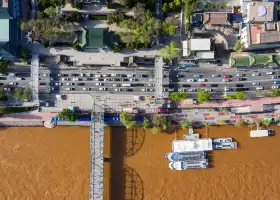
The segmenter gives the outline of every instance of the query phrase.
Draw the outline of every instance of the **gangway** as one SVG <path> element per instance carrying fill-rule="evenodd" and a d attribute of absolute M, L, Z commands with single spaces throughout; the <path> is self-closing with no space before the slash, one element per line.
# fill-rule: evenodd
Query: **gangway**
<path fill-rule="evenodd" d="M 104 165 L 103 167 L 104 161 L 104 104 L 101 100 L 98 104 L 97 106 L 97 101 L 94 99 L 91 117 L 90 141 L 90 159 L 91 163 L 90 184 L 90 190 L 89 199 L 92 200 L 103 200 L 103 177 Z"/>

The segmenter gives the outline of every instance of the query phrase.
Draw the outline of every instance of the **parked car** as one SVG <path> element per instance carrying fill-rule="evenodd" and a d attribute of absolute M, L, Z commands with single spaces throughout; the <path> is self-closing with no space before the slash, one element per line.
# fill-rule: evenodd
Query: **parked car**
<path fill-rule="evenodd" d="M 67 88 L 64 90 L 70 91 L 75 90 L 75 88 Z"/>
<path fill-rule="evenodd" d="M 187 82 L 195 82 L 195 79 L 187 79 Z"/>
<path fill-rule="evenodd" d="M 190 91 L 188 92 L 196 92 L 198 90 L 194 88 L 192 88 L 188 90 Z"/>
<path fill-rule="evenodd" d="M 155 86 L 155 84 L 151 83 L 149 84 L 147 85 L 149 86 Z"/>
<path fill-rule="evenodd" d="M 188 90 L 184 88 L 180 88 L 179 87 L 178 92 L 186 92 Z"/>
<path fill-rule="evenodd" d="M 242 81 L 246 81 L 248 79 L 244 78 L 240 78 L 237 80 Z"/>
<path fill-rule="evenodd" d="M 75 83 L 71 82 L 67 82 L 66 85 L 75 85 Z"/>
<path fill-rule="evenodd" d="M 213 74 L 212 76 L 213 78 L 216 77 L 220 77 L 222 75 L 217 74 Z"/>
<path fill-rule="evenodd" d="M 275 73 L 273 72 L 266 72 L 267 75 L 273 75 Z"/>
<path fill-rule="evenodd" d="M 82 83 L 77 83 L 78 86 L 84 86 L 86 84 L 84 83 L 80 82 Z"/>
<path fill-rule="evenodd" d="M 256 87 L 256 90 L 263 90 L 265 88 L 263 87 Z"/>
<path fill-rule="evenodd" d="M 70 81 L 71 79 L 72 78 L 68 78 L 67 77 L 65 78 L 60 79 L 63 81 Z"/>
<path fill-rule="evenodd" d="M 229 75 L 224 75 L 224 78 L 231 78 L 231 76 Z"/>
<path fill-rule="evenodd" d="M 108 89 L 104 87 L 100 87 L 99 90 L 102 91 L 106 91 Z"/>
<path fill-rule="evenodd" d="M 274 81 L 274 84 L 280 84 L 280 81 Z"/>
<path fill-rule="evenodd" d="M 279 86 L 277 85 L 275 85 L 270 88 L 274 89 L 279 89 Z"/>
<path fill-rule="evenodd" d="M 58 86 L 62 86 L 62 83 L 60 82 L 56 82 L 55 85 Z"/>
<path fill-rule="evenodd" d="M 191 87 L 191 85 L 185 84 L 183 85 L 181 86 L 183 87 Z"/>
<path fill-rule="evenodd" d="M 252 76 L 261 76 L 261 73 L 260 73 L 256 72 L 258 73 L 253 73 Z"/>
<path fill-rule="evenodd" d="M 223 79 L 223 82 L 230 82 L 232 80 L 230 79 Z"/>
<path fill-rule="evenodd" d="M 280 76 L 272 76 L 272 79 L 276 79 L 280 78 Z"/>
<path fill-rule="evenodd" d="M 247 75 L 245 74 L 237 74 L 237 77 L 245 77 Z"/>
<path fill-rule="evenodd" d="M 260 82 L 253 82 L 252 85 L 260 85 Z"/>
<path fill-rule="evenodd" d="M 228 88 L 227 86 L 226 91 L 233 91 L 233 88 Z"/>
<path fill-rule="evenodd" d="M 90 91 L 92 89 L 90 88 L 83 88 L 84 91 Z"/>
<path fill-rule="evenodd" d="M 202 82 L 206 82 L 208 80 L 206 79 L 200 79 L 197 81 Z"/>
<path fill-rule="evenodd" d="M 195 78 L 201 78 L 203 76 L 199 74 L 195 74 L 194 77 Z"/>
<path fill-rule="evenodd" d="M 114 91 L 122 91 L 122 89 L 120 88 L 115 88 Z"/>

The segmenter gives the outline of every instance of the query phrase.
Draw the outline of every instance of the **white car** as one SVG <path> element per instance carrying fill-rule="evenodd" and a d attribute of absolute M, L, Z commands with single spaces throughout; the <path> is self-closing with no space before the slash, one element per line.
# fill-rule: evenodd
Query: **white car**
<path fill-rule="evenodd" d="M 81 77 L 85 76 L 85 74 L 81 73 L 80 75 Z"/>
<path fill-rule="evenodd" d="M 151 88 L 151 89 L 148 90 L 151 92 L 153 92 L 155 90 Z"/>
<path fill-rule="evenodd" d="M 99 90 L 102 91 L 106 91 L 108 89 L 104 87 L 100 87 Z"/>
<path fill-rule="evenodd" d="M 206 79 L 198 79 L 199 82 L 206 82 L 208 80 Z"/>
<path fill-rule="evenodd" d="M 133 74 L 128 74 L 127 77 L 135 77 L 135 75 Z"/>
<path fill-rule="evenodd" d="M 122 91 L 122 89 L 120 88 L 115 88 L 114 91 Z"/>
<path fill-rule="evenodd" d="M 187 90 L 185 88 L 182 88 L 178 89 L 178 92 L 185 92 Z"/>
<path fill-rule="evenodd" d="M 146 88 L 145 88 L 142 88 L 141 91 L 145 92 L 150 90 Z"/>
<path fill-rule="evenodd" d="M 88 91 L 92 89 L 90 88 L 83 88 L 84 91 Z"/>
<path fill-rule="evenodd" d="M 79 81 L 79 78 L 74 78 L 71 80 L 75 81 Z"/>
<path fill-rule="evenodd" d="M 187 82 L 194 82 L 196 80 L 192 79 L 187 79 Z"/>
<path fill-rule="evenodd" d="M 43 74 L 43 76 L 49 76 L 49 74 Z"/>
<path fill-rule="evenodd" d="M 256 90 L 264 90 L 264 87 L 256 87 Z"/>
<path fill-rule="evenodd" d="M 230 79 L 223 79 L 223 82 L 230 82 Z"/>
<path fill-rule="evenodd" d="M 94 85 L 99 86 L 103 86 L 105 84 L 101 83 L 97 83 Z"/>
<path fill-rule="evenodd" d="M 62 86 L 62 83 L 60 82 L 56 82 L 55 85 L 58 86 Z"/>
<path fill-rule="evenodd" d="M 98 74 L 94 76 L 97 78 L 102 77 L 100 76 L 102 75 Z"/>
<path fill-rule="evenodd" d="M 62 75 L 58 74 L 56 75 L 59 77 Z"/>
<path fill-rule="evenodd" d="M 260 82 L 253 82 L 252 85 L 260 85 Z"/>
<path fill-rule="evenodd" d="M 72 88 L 66 88 L 65 90 L 69 91 L 74 90 L 76 89 Z"/>
<path fill-rule="evenodd" d="M 148 86 L 155 86 L 155 84 L 148 84 Z"/>
<path fill-rule="evenodd" d="M 237 74 L 237 77 L 245 77 L 247 75 L 243 74 Z"/>
<path fill-rule="evenodd" d="M 220 77 L 220 75 L 218 74 L 214 74 L 212 75 L 213 79 L 215 77 Z"/>
<path fill-rule="evenodd" d="M 110 77 L 112 75 L 108 74 L 104 74 L 101 76 L 106 77 Z"/>
<path fill-rule="evenodd" d="M 24 80 L 24 78 L 17 77 L 16 80 Z"/>
<path fill-rule="evenodd" d="M 279 86 L 273 85 L 275 86 L 270 87 L 273 89 L 279 89 Z"/>
<path fill-rule="evenodd" d="M 10 82 L 9 85 L 17 85 L 17 83 L 15 82 Z"/>
<path fill-rule="evenodd" d="M 60 80 L 65 81 L 70 81 L 72 79 L 68 78 L 63 78 Z"/>
<path fill-rule="evenodd" d="M 213 90 L 210 88 L 204 88 L 205 91 L 210 92 Z"/>
<path fill-rule="evenodd" d="M 194 92 L 198 91 L 194 88 L 192 88 L 188 90 L 190 91 L 188 92 Z"/>
<path fill-rule="evenodd" d="M 122 85 L 118 84 L 112 84 L 113 87 L 120 87 Z"/>
<path fill-rule="evenodd" d="M 275 73 L 273 72 L 266 72 L 267 75 L 273 75 Z"/>
<path fill-rule="evenodd" d="M 258 73 L 253 73 L 252 76 L 260 76 L 262 74 Z"/>
<path fill-rule="evenodd" d="M 67 81 L 66 85 L 74 85 L 76 83 L 68 82 Z"/>
<path fill-rule="evenodd" d="M 168 91 L 170 92 L 174 92 L 176 90 L 173 88 L 169 88 Z"/>

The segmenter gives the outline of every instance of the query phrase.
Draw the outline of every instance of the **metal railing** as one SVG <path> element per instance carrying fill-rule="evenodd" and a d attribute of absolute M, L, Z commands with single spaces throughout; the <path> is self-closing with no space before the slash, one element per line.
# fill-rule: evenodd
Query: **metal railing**
<path fill-rule="evenodd" d="M 90 141 L 90 149 L 91 153 L 90 157 L 91 163 L 90 186 L 90 192 L 89 199 L 92 200 L 103 200 L 103 177 L 104 147 L 104 104 L 103 102 L 99 102 L 100 105 L 97 105 L 95 99 L 94 101 L 92 111 L 91 120 Z"/>

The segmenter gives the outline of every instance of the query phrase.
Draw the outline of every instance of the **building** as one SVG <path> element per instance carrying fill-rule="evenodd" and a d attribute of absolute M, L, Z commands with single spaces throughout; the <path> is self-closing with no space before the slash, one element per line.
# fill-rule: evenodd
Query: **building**
<path fill-rule="evenodd" d="M 16 59 L 20 33 L 18 20 L 19 14 L 18 8 L 18 4 L 16 0 L 12 1 L 13 0 L 2 0 L 0 3 L 0 28 L 1 26 L 0 35 L 0 59 L 3 60 L 14 60 Z"/>
<path fill-rule="evenodd" d="M 226 25 L 230 26 L 231 24 L 228 18 L 229 18 L 227 13 L 220 13 L 214 12 L 216 13 L 204 13 L 203 22 L 204 25 L 208 24 L 211 25 Z"/>
<path fill-rule="evenodd" d="M 210 60 L 215 58 L 214 43 L 214 42 L 212 38 L 192 38 L 192 39 L 184 41 L 183 42 L 183 57 L 191 58 L 199 60 L 208 59 Z"/>
<path fill-rule="evenodd" d="M 277 10 L 274 2 L 265 2 L 254 1 L 250 2 L 246 2 L 242 5 L 243 17 L 244 25 L 243 23 L 241 34 L 241 42 L 244 46 L 244 48 L 249 50 L 252 49 L 262 49 L 278 47 L 280 46 L 280 24 L 277 20 Z"/>

